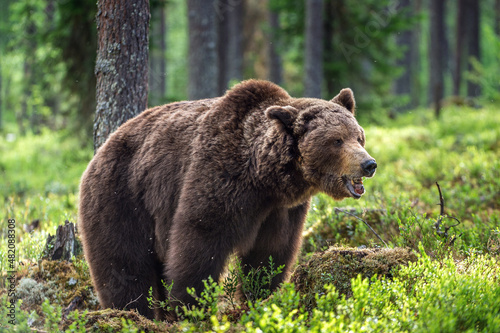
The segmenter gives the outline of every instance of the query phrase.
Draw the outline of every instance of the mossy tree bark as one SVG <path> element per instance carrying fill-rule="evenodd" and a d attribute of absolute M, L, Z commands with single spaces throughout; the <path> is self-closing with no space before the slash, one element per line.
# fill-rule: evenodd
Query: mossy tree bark
<path fill-rule="evenodd" d="M 73 256 L 74 257 L 78 256 L 82 251 L 82 247 L 81 242 L 76 236 L 75 231 L 75 227 L 73 223 L 66 220 L 64 225 L 59 225 L 56 231 L 56 236 L 49 235 L 47 238 L 44 253 L 41 259 L 56 260 L 64 260 L 71 261 Z"/>
<path fill-rule="evenodd" d="M 148 87 L 148 63 L 149 23 L 150 17 L 149 0 L 134 1 L 106 0 L 99 0 L 98 5 L 97 21 L 98 41 L 98 48 L 95 72 L 97 79 L 96 100 L 97 98 L 96 114 L 94 124 L 94 148 L 95 152 L 104 143 L 108 136 L 124 122 L 140 113 L 147 107 Z"/>

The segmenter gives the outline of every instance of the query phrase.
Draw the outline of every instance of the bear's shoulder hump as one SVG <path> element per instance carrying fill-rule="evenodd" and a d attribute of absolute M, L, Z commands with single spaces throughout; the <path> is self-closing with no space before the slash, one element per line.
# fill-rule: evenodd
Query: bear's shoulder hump
<path fill-rule="evenodd" d="M 263 104 L 271 105 L 291 98 L 289 94 L 281 87 L 269 81 L 252 79 L 241 82 L 229 90 L 228 90 L 221 100 L 222 104 L 233 109 L 238 109 L 242 108 L 247 109 L 251 109 L 259 106 Z"/>

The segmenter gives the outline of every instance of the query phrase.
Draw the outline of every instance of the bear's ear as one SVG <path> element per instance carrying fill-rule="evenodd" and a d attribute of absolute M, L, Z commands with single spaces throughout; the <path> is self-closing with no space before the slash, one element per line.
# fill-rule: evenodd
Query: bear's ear
<path fill-rule="evenodd" d="M 293 125 L 296 119 L 298 113 L 297 109 L 291 106 L 272 106 L 266 109 L 265 113 L 269 119 L 275 119 L 279 121 L 284 125 L 287 130 L 293 130 Z"/>
<path fill-rule="evenodd" d="M 351 89 L 349 88 L 344 88 L 346 89 L 342 89 L 338 95 L 334 97 L 331 101 L 332 102 L 336 103 L 344 107 L 348 110 L 354 115 L 355 111 L 355 101 L 353 93 Z"/>

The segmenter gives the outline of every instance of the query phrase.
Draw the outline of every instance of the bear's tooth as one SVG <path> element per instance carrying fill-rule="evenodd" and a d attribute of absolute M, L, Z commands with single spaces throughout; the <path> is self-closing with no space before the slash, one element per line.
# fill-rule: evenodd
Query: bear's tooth
<path fill-rule="evenodd" d="M 362 178 L 353 178 L 352 181 L 353 184 L 362 184 L 363 182 Z"/>

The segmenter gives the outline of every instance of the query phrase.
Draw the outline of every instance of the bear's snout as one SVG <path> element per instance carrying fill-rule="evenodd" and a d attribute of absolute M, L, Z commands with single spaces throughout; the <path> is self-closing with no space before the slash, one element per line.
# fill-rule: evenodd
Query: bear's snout
<path fill-rule="evenodd" d="M 365 177 L 372 177 L 376 171 L 377 165 L 376 161 L 373 159 L 366 161 L 361 164 L 361 167 L 363 171 Z"/>

